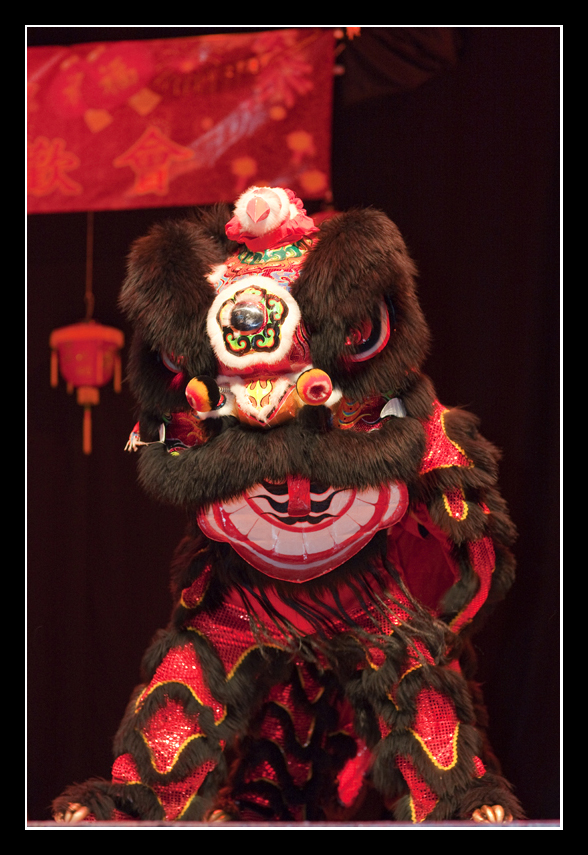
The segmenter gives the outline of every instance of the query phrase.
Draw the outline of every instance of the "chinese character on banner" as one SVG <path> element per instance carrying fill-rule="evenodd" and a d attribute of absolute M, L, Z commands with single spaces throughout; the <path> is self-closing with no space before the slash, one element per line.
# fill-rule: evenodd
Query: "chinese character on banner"
<path fill-rule="evenodd" d="M 304 199 L 324 199 L 330 190 L 331 123 L 334 31 L 326 28 L 306 28 L 142 41 L 93 43 L 66 47 L 36 47 L 28 49 L 28 212 L 33 213 L 201 205 L 233 200 L 251 184 L 287 186 Z"/>

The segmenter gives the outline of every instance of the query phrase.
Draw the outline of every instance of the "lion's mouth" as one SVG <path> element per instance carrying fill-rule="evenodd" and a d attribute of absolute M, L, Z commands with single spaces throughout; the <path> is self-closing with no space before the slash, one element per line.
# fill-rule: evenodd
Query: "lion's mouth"
<path fill-rule="evenodd" d="M 323 488 L 300 477 L 292 477 L 280 484 L 259 483 L 242 496 L 227 502 L 217 502 L 199 515 L 198 522 L 201 529 L 210 539 L 228 542 L 239 555 L 262 573 L 276 579 L 300 583 L 320 577 L 342 564 L 362 549 L 380 529 L 389 527 L 399 521 L 407 510 L 408 494 L 404 484 L 394 484 L 366 490 Z"/>

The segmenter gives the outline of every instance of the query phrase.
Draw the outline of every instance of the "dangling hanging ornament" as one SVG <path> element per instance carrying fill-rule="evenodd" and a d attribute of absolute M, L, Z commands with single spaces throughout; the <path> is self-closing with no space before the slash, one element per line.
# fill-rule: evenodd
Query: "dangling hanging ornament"
<path fill-rule="evenodd" d="M 94 300 L 92 289 L 93 217 L 89 211 L 88 218 L 86 272 L 86 317 L 84 321 L 52 331 L 49 342 L 51 349 L 51 387 L 57 387 L 60 371 L 66 382 L 68 393 L 76 389 L 77 401 L 84 409 L 83 432 L 83 452 L 90 455 L 92 448 L 91 407 L 99 404 L 99 388 L 113 380 L 115 392 L 121 392 L 121 362 L 120 351 L 124 345 L 124 335 L 120 330 L 100 324 L 92 319 Z"/>

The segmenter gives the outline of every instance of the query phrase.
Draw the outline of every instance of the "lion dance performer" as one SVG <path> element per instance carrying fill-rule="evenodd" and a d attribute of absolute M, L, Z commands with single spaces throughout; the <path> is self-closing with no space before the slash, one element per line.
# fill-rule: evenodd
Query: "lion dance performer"
<path fill-rule="evenodd" d="M 135 328 L 128 375 L 140 409 L 127 449 L 139 452 L 139 482 L 155 500 L 186 508 L 191 523 L 173 561 L 174 608 L 168 628 L 158 635 L 143 659 L 144 680 L 133 695 L 116 738 L 112 778 L 71 786 L 53 805 L 59 821 L 142 820 L 339 821 L 376 800 L 399 821 L 463 819 L 500 824 L 524 816 L 486 741 L 483 703 L 473 677 L 470 637 L 480 620 L 512 585 L 514 529 L 496 486 L 498 453 L 479 433 L 475 416 L 439 403 L 430 380 L 420 372 L 430 337 L 415 294 L 415 269 L 396 226 L 378 210 L 358 210 L 332 216 L 317 227 L 293 193 L 283 188 L 252 187 L 240 197 L 232 213 L 223 205 L 156 226 L 132 248 L 120 305 Z"/>

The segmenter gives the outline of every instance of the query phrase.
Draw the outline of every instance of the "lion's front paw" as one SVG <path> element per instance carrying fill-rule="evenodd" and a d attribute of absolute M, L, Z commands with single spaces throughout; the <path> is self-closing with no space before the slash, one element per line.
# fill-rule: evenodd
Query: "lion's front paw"
<path fill-rule="evenodd" d="M 69 823 L 75 823 L 83 821 L 87 817 L 90 812 L 90 809 L 78 803 L 70 803 L 64 812 L 55 814 L 53 818 L 56 822 Z"/>
<path fill-rule="evenodd" d="M 472 818 L 475 822 L 500 824 L 512 822 L 513 818 L 512 815 L 506 813 L 504 808 L 500 805 L 483 805 L 472 814 Z"/>

